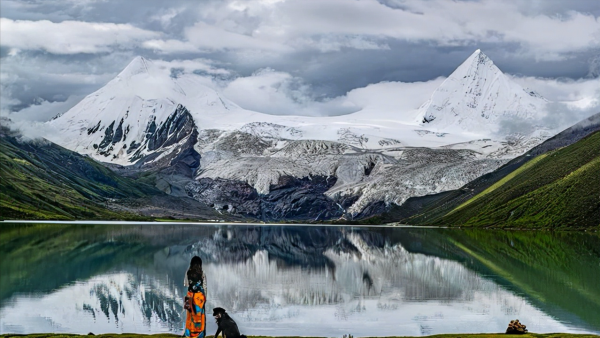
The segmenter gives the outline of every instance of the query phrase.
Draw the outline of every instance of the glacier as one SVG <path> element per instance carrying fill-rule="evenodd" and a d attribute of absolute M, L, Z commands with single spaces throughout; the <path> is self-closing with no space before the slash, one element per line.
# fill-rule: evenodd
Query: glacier
<path fill-rule="evenodd" d="M 193 74 L 171 75 L 169 68 L 138 56 L 114 79 L 47 124 L 58 131 L 50 140 L 67 148 L 114 166 L 157 173 L 157 186 L 167 193 L 177 191 L 224 212 L 236 213 L 265 220 L 297 219 L 318 220 L 337 218 L 358 219 L 381 213 L 392 204 L 401 204 L 409 198 L 455 189 L 480 176 L 495 169 L 553 135 L 557 132 L 539 123 L 531 133 L 524 135 L 503 132 L 500 126 L 507 119 L 543 120 L 547 100 L 530 90 L 524 89 L 504 75 L 483 52 L 477 50 L 431 93 L 421 93 L 425 102 L 422 106 L 395 112 L 374 109 L 367 106 L 354 113 L 338 116 L 322 117 L 270 115 L 245 109 L 226 98 L 204 78 Z"/>

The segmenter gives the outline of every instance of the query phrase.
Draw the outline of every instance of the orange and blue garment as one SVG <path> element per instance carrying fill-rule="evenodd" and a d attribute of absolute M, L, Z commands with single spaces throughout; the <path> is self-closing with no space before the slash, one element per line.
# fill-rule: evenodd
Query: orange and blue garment
<path fill-rule="evenodd" d="M 201 281 L 200 281 L 189 287 L 185 300 L 184 308 L 187 310 L 186 323 L 184 335 L 187 337 L 204 338 L 205 336 L 205 325 L 206 321 L 205 314 L 205 303 L 206 301 L 205 292 Z"/>

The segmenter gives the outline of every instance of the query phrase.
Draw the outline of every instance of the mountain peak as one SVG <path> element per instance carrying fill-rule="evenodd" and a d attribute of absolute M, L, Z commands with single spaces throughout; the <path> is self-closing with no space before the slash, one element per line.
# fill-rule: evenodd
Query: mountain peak
<path fill-rule="evenodd" d="M 471 78 L 472 81 L 477 77 L 482 76 L 481 72 L 485 69 L 493 73 L 502 74 L 502 72 L 494 64 L 492 60 L 485 54 L 479 49 L 478 49 L 468 57 L 448 78 Z"/>
<path fill-rule="evenodd" d="M 523 88 L 503 74 L 490 58 L 478 49 L 467 58 L 436 90 L 428 101 L 420 109 L 419 122 L 443 131 L 452 126 L 471 132 L 497 132 L 502 119 L 511 119 L 515 117 L 530 119 L 535 118 L 542 109 L 546 101 L 542 98 L 526 92 Z"/>
<path fill-rule="evenodd" d="M 119 73 L 118 77 L 123 78 L 129 78 L 135 75 L 143 73 L 148 73 L 148 70 L 152 63 L 151 61 L 141 56 L 137 56 Z"/>

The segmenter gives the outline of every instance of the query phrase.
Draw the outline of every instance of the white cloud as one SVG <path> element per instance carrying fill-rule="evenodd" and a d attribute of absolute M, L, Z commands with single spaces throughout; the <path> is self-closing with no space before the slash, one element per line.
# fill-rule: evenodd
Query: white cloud
<path fill-rule="evenodd" d="M 223 90 L 224 95 L 240 106 L 247 109 L 275 115 L 305 115 L 309 116 L 330 115 L 342 115 L 356 111 L 360 108 L 340 98 L 317 101 L 310 95 L 311 91 L 309 86 L 304 83 L 301 79 L 284 72 L 278 72 L 271 69 L 264 69 L 248 77 L 240 77 L 230 82 Z"/>
<path fill-rule="evenodd" d="M 0 45 L 25 50 L 43 50 L 56 54 L 67 54 L 110 52 L 115 49 L 129 49 L 145 40 L 160 37 L 159 33 L 141 29 L 128 24 L 99 23 L 76 21 L 66 21 L 55 23 L 45 20 L 35 21 L 13 20 L 5 18 L 0 18 Z"/>
<path fill-rule="evenodd" d="M 18 120 L 14 120 L 12 116 L 10 116 L 11 120 L 7 125 L 11 130 L 15 130 L 19 132 L 19 138 L 24 141 L 40 140 L 44 139 L 48 139 L 60 132 L 52 127 L 45 123 L 40 121 Z"/>
<path fill-rule="evenodd" d="M 163 28 L 164 29 L 169 28 L 172 24 L 172 20 L 178 15 L 182 12 L 185 11 L 185 8 L 168 8 L 170 9 L 163 10 L 158 14 L 156 14 L 150 17 L 150 20 L 160 22 L 160 23 Z"/>
<path fill-rule="evenodd" d="M 414 122 L 418 108 L 429 99 L 435 90 L 446 79 L 441 77 L 430 81 L 409 83 L 399 82 L 382 82 L 351 90 L 345 96 L 345 100 L 350 102 L 362 108 L 367 112 L 377 112 L 378 116 L 387 116 L 391 119 L 409 122 Z"/>
<path fill-rule="evenodd" d="M 550 101 L 547 106 L 546 116 L 538 123 L 547 127 L 559 130 L 565 129 L 582 120 L 592 115 L 600 112 L 600 78 L 572 80 L 568 79 L 553 79 L 530 77 L 522 77 L 508 76 L 514 81 L 518 83 L 525 88 L 533 89 Z M 531 122 L 523 121 L 523 128 L 532 128 Z"/>
<path fill-rule="evenodd" d="M 261 49 L 275 51 L 301 50 L 307 48 L 315 48 L 323 52 L 336 51 L 342 48 L 369 49 L 387 48 L 386 39 L 393 39 L 412 42 L 431 42 L 443 46 L 477 45 L 484 43 L 516 43 L 522 48 L 517 52 L 543 60 L 555 60 L 567 58 L 573 52 L 600 48 L 600 21 L 593 14 L 570 11 L 563 15 L 525 14 L 518 2 L 489 0 L 474 1 L 432 0 L 428 1 L 412 0 L 402 1 L 402 8 L 391 8 L 373 0 L 350 1 L 340 0 L 322 0 L 318 1 L 291 1 L 271 2 L 257 1 L 237 2 L 221 2 L 201 12 L 200 22 L 186 30 L 186 41 L 201 49 L 217 50 L 226 49 Z M 179 49 L 173 44 L 174 51 Z M 168 52 L 168 45 L 163 49 Z"/>
<path fill-rule="evenodd" d="M 214 66 L 212 60 L 202 59 L 195 59 L 181 60 L 177 59 L 169 61 L 159 60 L 153 60 L 152 62 L 160 67 L 168 70 L 175 69 L 180 69 L 184 72 L 191 73 L 196 73 L 200 72 L 211 75 L 217 75 L 228 76 L 232 73 L 230 71 L 222 68 L 218 68 Z"/>
<path fill-rule="evenodd" d="M 23 111 L 23 108 L 31 105 L 33 110 L 29 111 L 25 110 L 25 115 L 45 120 L 52 117 L 52 112 L 45 114 L 42 109 L 48 104 L 67 101 L 71 97 L 82 97 L 90 93 L 106 83 L 115 76 L 110 67 L 114 67 L 123 55 L 116 53 L 106 55 L 92 63 L 74 60 L 65 63 L 62 59 L 47 58 L 47 55 L 32 57 L 23 52 L 10 56 L 3 57 L 0 74 L 1 90 L 1 107 L 6 114 L 18 110 Z M 35 107 L 45 102 L 41 107 Z"/>
<path fill-rule="evenodd" d="M 324 35 L 317 38 L 298 38 L 293 41 L 293 45 L 297 48 L 301 47 L 309 49 L 316 49 L 322 52 L 326 52 L 339 51 L 344 48 L 350 48 L 360 50 L 389 50 L 390 48 L 388 44 L 377 40 L 380 39 L 355 35 L 351 36 L 329 35 Z"/>
<path fill-rule="evenodd" d="M 560 102 L 577 105 L 579 101 L 582 105 L 585 101 L 591 103 L 596 102 L 600 105 L 600 78 L 572 80 L 570 79 L 553 79 L 533 77 L 519 77 L 507 75 L 514 81 L 518 83 L 523 87 L 532 89 L 551 101 Z"/>
<path fill-rule="evenodd" d="M 352 0 L 287 1 L 269 0 L 190 2 L 182 1 L 167 5 L 161 2 L 148 2 L 148 15 L 124 15 L 135 6 L 128 3 L 108 0 L 101 6 L 94 0 L 87 0 L 82 7 L 74 0 L 60 4 L 9 2 L 9 12 L 15 13 L 15 6 L 32 15 L 26 18 L 52 18 L 54 22 L 13 20 L 19 16 L 0 19 L 0 44 L 9 50 L 2 59 L 2 107 L 18 109 L 31 103 L 49 101 L 44 106 L 91 92 L 116 75 L 122 66 L 143 48 L 142 53 L 149 58 L 173 53 L 193 60 L 187 61 L 163 61 L 166 73 L 172 68 L 206 75 L 207 82 L 219 77 L 229 96 L 246 108 L 278 114 L 328 115 L 351 111 L 357 107 L 379 107 L 393 113 L 400 106 L 412 107 L 421 95 L 416 92 L 417 85 L 389 82 L 376 83 L 321 102 L 322 92 L 340 94 L 352 88 L 387 79 L 431 79 L 447 71 L 441 65 L 455 64 L 458 54 L 482 44 L 502 55 L 504 62 L 523 62 L 528 67 L 535 60 L 562 60 L 576 55 L 578 61 L 600 52 L 600 24 L 597 11 L 584 11 L 585 7 L 560 3 L 561 13 L 541 9 L 547 2 L 518 0 L 497 1 L 399 0 L 391 8 L 373 0 Z M 551 100 L 568 101 L 575 105 L 594 105 L 594 93 L 591 88 L 598 82 L 573 82 L 520 79 Z M 507 68 L 538 75 L 540 70 L 567 65 L 563 74 L 575 77 L 582 76 L 581 70 L 568 61 L 542 64 L 529 72 L 522 67 Z M 131 20 L 134 24 L 99 23 L 80 21 L 61 21 L 65 16 L 82 20 Z M 279 71 L 263 71 L 227 82 L 238 74 L 247 74 L 262 67 L 272 67 Z M 598 63 L 591 59 L 589 73 L 593 76 L 598 73 Z M 54 54 L 103 53 L 92 57 L 88 55 L 54 55 Z M 469 46 L 465 48 L 440 49 L 436 46 Z M 162 33 L 139 27 L 163 28 Z M 50 53 L 32 53 L 28 50 L 42 50 Z M 43 11 L 48 7 L 54 11 L 52 15 Z M 105 12 L 114 7 L 118 14 Z M 406 95 L 411 100 L 399 100 Z"/>
<path fill-rule="evenodd" d="M 44 100 L 37 104 L 32 105 L 23 109 L 16 113 L 12 113 L 7 116 L 16 123 L 22 121 L 25 126 L 27 121 L 37 121 L 44 122 L 49 120 L 59 114 L 61 114 L 67 111 L 78 103 L 84 96 L 70 96 L 67 100 L 62 102 L 58 101 L 52 102 Z"/>
<path fill-rule="evenodd" d="M 388 116 L 391 120 L 412 122 L 418 107 L 428 100 L 433 92 L 445 79 L 441 77 L 430 81 L 409 83 L 397 82 L 382 82 L 354 89 L 344 95 L 317 101 L 312 95 L 312 89 L 299 78 L 284 72 L 280 72 L 269 69 L 264 69 L 250 76 L 238 78 L 228 83 L 223 90 L 223 94 L 237 104 L 247 109 L 275 115 L 292 115 L 331 116 L 348 114 L 363 110 L 363 114 L 375 113 L 379 116 Z"/>
<path fill-rule="evenodd" d="M 252 36 L 230 31 L 225 29 L 202 22 L 199 22 L 194 25 L 185 29 L 185 41 L 169 40 L 154 40 L 144 43 L 145 48 L 157 49 L 165 53 L 175 53 L 185 51 L 203 51 L 226 50 L 238 50 L 242 49 L 261 50 L 271 52 L 282 52 L 291 51 L 291 49 L 283 44 L 273 42 L 263 39 L 258 39 Z"/>
<path fill-rule="evenodd" d="M 0 115 L 4 116 L 8 115 L 11 107 L 18 105 L 22 103 L 21 101 L 11 96 L 9 92 L 7 90 L 3 89 L 1 94 L 0 95 L 0 110 L 1 114 Z"/>
<path fill-rule="evenodd" d="M 173 39 L 164 40 L 158 39 L 154 39 L 146 41 L 142 42 L 142 47 L 153 50 L 160 54 L 182 53 L 191 52 L 200 52 L 199 48 L 191 43 Z"/>
<path fill-rule="evenodd" d="M 592 13 L 563 10 L 559 15 L 531 8 L 544 7 L 543 3 L 525 6 L 518 0 L 504 1 L 402 0 L 393 9 L 375 0 L 265 1 L 222 1 L 174 7 L 158 7 L 155 14 L 146 18 L 146 22 L 158 22 L 164 30 L 164 34 L 138 28 L 132 25 L 75 21 L 52 22 L 48 21 L 18 21 L 2 18 L 2 44 L 21 49 L 41 49 L 58 54 L 107 52 L 111 47 L 132 48 L 141 44 L 145 48 L 164 53 L 178 53 L 231 50 L 235 51 L 256 50 L 273 53 L 283 53 L 315 49 L 323 52 L 338 51 L 344 48 L 364 50 L 389 48 L 388 41 L 398 40 L 416 43 L 426 42 L 442 46 L 476 46 L 483 43 L 499 44 L 514 43 L 522 47 L 516 52 L 542 60 L 558 60 L 567 58 L 575 52 L 600 48 L 600 19 Z M 169 32 L 180 15 L 191 13 L 193 18 L 181 37 Z M 91 7 L 96 1 L 88 1 L 84 7 Z M 177 21 L 177 28 L 183 24 Z"/>
<path fill-rule="evenodd" d="M 271 69 L 264 69 L 250 76 L 238 78 L 227 84 L 223 90 L 224 95 L 246 109 L 277 115 L 298 115 L 327 116 L 348 114 L 360 110 L 367 115 L 375 113 L 379 116 L 389 117 L 391 120 L 413 122 L 417 109 L 428 100 L 437 87 L 444 81 L 444 77 L 424 82 L 381 82 L 354 89 L 341 96 L 320 101 L 314 98 L 312 89 L 299 78 L 288 73 L 275 71 Z M 600 79 L 564 80 L 529 77 L 518 77 L 507 75 L 513 80 L 525 88 L 534 90 L 550 100 L 552 105 L 544 125 L 566 127 L 600 110 Z"/>

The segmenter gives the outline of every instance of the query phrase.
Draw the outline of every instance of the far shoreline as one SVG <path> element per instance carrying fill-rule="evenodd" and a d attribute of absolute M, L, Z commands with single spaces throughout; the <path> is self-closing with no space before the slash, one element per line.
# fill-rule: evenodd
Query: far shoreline
<path fill-rule="evenodd" d="M 174 225 L 223 225 L 246 226 L 290 226 L 323 227 L 343 227 L 396 228 L 432 228 L 449 229 L 453 227 L 433 226 L 398 225 L 392 224 L 350 224 L 346 225 L 342 224 L 316 223 L 275 223 L 253 222 L 236 222 L 216 221 L 212 222 L 206 221 L 173 221 L 169 220 L 163 221 L 128 221 L 90 220 L 6 220 L 2 220 L 1 223 L 8 224 L 75 224 L 98 225 L 163 225 L 167 224 Z"/>
<path fill-rule="evenodd" d="M 492 230 L 515 231 L 574 232 L 583 233 L 596 233 L 600 232 L 600 227 L 582 228 L 556 228 L 552 227 L 532 228 L 522 228 L 494 226 L 445 226 L 423 225 L 416 225 L 389 223 L 383 224 L 350 224 L 328 223 L 292 223 L 290 222 L 284 223 L 249 222 L 215 221 L 167 220 L 141 221 L 94 220 L 0 220 L 0 224 L 66 224 L 75 225 L 79 224 L 84 225 L 167 225 L 190 225 L 213 226 L 219 225 L 236 226 L 256 226 L 305 227 L 334 227 L 357 228 L 395 228 L 418 229 L 441 229 L 464 230 Z"/>

